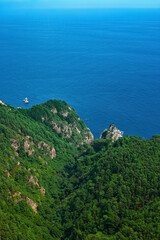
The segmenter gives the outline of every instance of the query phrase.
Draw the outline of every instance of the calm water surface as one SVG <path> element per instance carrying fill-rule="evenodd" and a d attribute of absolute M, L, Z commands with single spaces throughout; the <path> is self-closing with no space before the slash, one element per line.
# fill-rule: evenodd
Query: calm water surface
<path fill-rule="evenodd" d="M 41 11 L 1 12 L 0 17 L 0 99 L 16 107 L 27 107 L 22 101 L 25 97 L 29 98 L 30 102 L 28 107 L 44 102 L 50 99 L 61 99 L 67 101 L 71 106 L 75 108 L 80 116 L 91 130 L 96 138 L 99 136 L 100 132 L 112 122 L 127 134 L 149 138 L 154 134 L 160 134 L 160 39 L 160 10 L 129 10 L 59 10 Z"/>

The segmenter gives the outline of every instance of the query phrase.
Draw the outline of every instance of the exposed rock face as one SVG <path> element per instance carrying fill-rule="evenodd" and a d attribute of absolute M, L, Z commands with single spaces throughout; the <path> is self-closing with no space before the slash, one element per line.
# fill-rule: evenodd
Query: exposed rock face
<path fill-rule="evenodd" d="M 24 145 L 25 152 L 28 152 L 29 155 L 32 155 L 34 151 L 34 149 L 30 149 L 30 145 L 27 140 L 26 142 L 25 140 Z M 35 144 L 33 143 L 32 141 L 31 145 Z"/>
<path fill-rule="evenodd" d="M 17 192 L 13 194 L 12 197 L 15 198 L 15 201 L 18 202 L 22 201 L 23 199 L 21 196 L 21 192 Z"/>
<path fill-rule="evenodd" d="M 54 146 L 51 150 L 49 155 L 51 158 L 52 159 L 56 157 L 56 152 Z"/>
<path fill-rule="evenodd" d="M 66 112 L 62 113 L 62 115 L 63 117 L 67 117 L 69 113 L 70 112 Z"/>
<path fill-rule="evenodd" d="M 55 122 L 53 121 L 51 122 L 53 126 L 53 130 L 54 128 L 59 134 L 61 131 L 61 127 Z"/>
<path fill-rule="evenodd" d="M 58 109 L 54 108 L 50 110 L 52 111 L 51 112 L 55 114 L 57 114 L 57 110 Z"/>
<path fill-rule="evenodd" d="M 37 212 L 37 210 L 38 204 L 36 203 L 31 199 L 27 197 L 26 199 L 21 197 L 21 192 L 17 192 L 13 194 L 12 197 L 15 198 L 16 202 L 20 202 L 21 201 L 26 200 L 26 201 L 31 207 L 34 211 L 36 214 Z"/>
<path fill-rule="evenodd" d="M 94 139 L 94 137 L 92 133 L 90 132 L 89 132 L 87 137 L 86 135 L 84 142 L 88 144 L 91 144 Z"/>
<path fill-rule="evenodd" d="M 42 187 L 41 186 L 40 191 L 44 196 L 46 192 L 46 191 L 44 187 Z"/>
<path fill-rule="evenodd" d="M 21 196 L 21 192 L 17 192 L 12 195 L 15 199 L 15 197 L 20 197 Z"/>
<path fill-rule="evenodd" d="M 57 132 L 58 133 L 63 133 L 64 135 L 64 137 L 69 138 L 72 136 L 72 132 L 71 127 L 73 126 L 69 125 L 69 126 L 65 124 L 64 125 L 56 123 L 56 122 L 53 121 L 51 122 L 53 126 L 53 130 L 54 128 Z"/>
<path fill-rule="evenodd" d="M 64 125 L 63 128 L 64 135 L 66 138 L 70 138 L 72 136 L 72 132 L 71 128 L 66 125 Z"/>
<path fill-rule="evenodd" d="M 0 104 L 5 106 L 7 105 L 0 100 Z"/>
<path fill-rule="evenodd" d="M 10 139 L 11 143 L 12 148 L 13 147 L 15 151 L 15 155 L 18 156 L 19 156 L 18 149 L 21 145 L 22 144 L 24 145 L 24 149 L 26 153 L 27 151 L 29 155 L 32 155 L 33 154 L 35 150 L 31 147 L 32 145 L 33 147 L 34 143 L 33 141 L 30 141 L 31 136 L 30 138 L 30 136 L 26 136 L 25 139 L 24 138 L 14 139 Z M 24 141 L 24 143 L 22 143 L 22 141 L 23 139 Z"/>
<path fill-rule="evenodd" d="M 27 202 L 31 207 L 34 211 L 36 214 L 37 212 L 37 210 L 38 204 L 36 203 L 31 199 L 27 197 L 26 202 L 27 200 Z"/>
<path fill-rule="evenodd" d="M 43 127 L 44 126 L 46 125 L 48 129 L 50 128 L 54 133 L 58 137 L 64 140 L 66 140 L 66 142 L 71 142 L 72 144 L 77 146 L 77 145 L 86 143 L 90 144 L 94 139 L 93 136 L 90 131 L 86 126 L 85 124 L 80 118 L 74 109 L 69 106 L 68 104 L 63 101 L 57 100 L 50 100 L 45 103 L 38 106 L 34 106 L 34 107 L 25 112 L 25 114 L 27 114 L 36 121 L 43 123 Z M 31 139 L 26 139 L 30 145 L 30 150 L 31 148 Z M 47 152 L 45 148 L 44 150 L 42 146 L 41 147 L 43 151 L 43 154 Z M 34 153 L 36 156 L 36 146 L 34 145 L 35 152 Z M 36 111 L 39 113 L 37 118 L 36 113 Z M 50 148 L 51 152 L 53 153 L 52 149 Z M 53 154 L 52 157 L 54 156 Z"/>
<path fill-rule="evenodd" d="M 14 152 L 17 157 L 19 155 L 17 151 L 20 146 L 20 144 L 19 144 L 17 139 L 10 139 L 11 143 L 11 145 L 14 149 L 15 151 Z"/>
<path fill-rule="evenodd" d="M 51 158 L 52 159 L 56 157 L 56 151 L 54 147 L 52 147 L 46 143 L 44 141 L 44 144 L 41 140 L 38 144 L 38 149 L 40 149 L 44 150 L 46 147 L 47 153 L 43 154 L 45 155 L 49 155 Z"/>
<path fill-rule="evenodd" d="M 35 185 L 39 186 L 38 181 L 39 180 L 35 177 L 34 177 L 31 175 L 28 181 L 29 183 L 33 183 Z"/>
<path fill-rule="evenodd" d="M 42 142 L 41 140 L 38 144 L 38 149 L 40 149 L 43 143 Z"/>
<path fill-rule="evenodd" d="M 28 152 L 30 146 L 27 140 L 26 142 L 25 140 L 24 145 L 25 152 Z"/>
<path fill-rule="evenodd" d="M 75 129 L 78 133 L 79 135 L 81 132 L 76 126 L 74 127 Z"/>
<path fill-rule="evenodd" d="M 105 129 L 100 135 L 100 139 L 112 138 L 112 140 L 113 142 L 117 140 L 123 136 L 123 132 L 116 128 L 117 127 L 113 124 L 111 124 L 109 128 L 110 129 Z"/>
<path fill-rule="evenodd" d="M 20 145 L 17 141 L 16 139 L 11 139 L 11 143 L 12 141 L 11 146 L 16 150 L 17 152 L 17 150 Z"/>

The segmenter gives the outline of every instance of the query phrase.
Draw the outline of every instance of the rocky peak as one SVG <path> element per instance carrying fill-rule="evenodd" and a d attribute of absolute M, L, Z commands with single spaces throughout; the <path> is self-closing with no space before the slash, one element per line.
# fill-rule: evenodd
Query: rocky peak
<path fill-rule="evenodd" d="M 109 128 L 108 129 L 106 128 L 100 135 L 100 139 L 104 139 L 111 138 L 113 142 L 117 140 L 123 136 L 123 131 L 120 131 L 114 124 L 110 124 Z"/>

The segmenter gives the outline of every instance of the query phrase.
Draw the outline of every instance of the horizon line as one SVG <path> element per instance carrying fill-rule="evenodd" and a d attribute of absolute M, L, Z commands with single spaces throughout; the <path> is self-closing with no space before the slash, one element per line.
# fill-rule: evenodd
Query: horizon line
<path fill-rule="evenodd" d="M 35 10 L 38 9 L 36 10 L 42 9 L 46 10 L 59 9 L 64 9 L 62 10 L 67 9 L 67 10 L 70 9 L 92 9 L 90 10 L 95 9 L 103 9 L 101 10 L 108 9 L 158 9 L 156 10 L 160 9 L 160 7 L 123 7 L 125 6 L 121 7 L 12 7 L 14 6 L 10 7 L 5 6 L 5 9 L 17 9 L 21 10 L 19 9 L 31 10 L 31 9 Z M 0 4 L 1 6 L 1 2 Z"/>

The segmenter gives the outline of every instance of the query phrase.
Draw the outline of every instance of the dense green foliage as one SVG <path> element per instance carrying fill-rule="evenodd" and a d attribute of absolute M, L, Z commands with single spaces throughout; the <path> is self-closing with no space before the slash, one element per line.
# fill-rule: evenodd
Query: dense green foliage
<path fill-rule="evenodd" d="M 28 116 L 35 120 L 39 123 L 43 123 L 48 129 L 53 131 L 58 137 L 66 141 L 75 145 L 86 141 L 87 143 L 88 138 L 92 138 L 91 134 L 89 130 L 85 125 L 83 121 L 80 119 L 75 110 L 68 105 L 68 104 L 63 101 L 53 100 L 55 101 L 51 100 L 43 104 L 33 106 L 31 109 L 19 109 L 19 111 L 28 117 Z"/>
<path fill-rule="evenodd" d="M 0 239 L 17 240 L 51 239 L 72 240 L 76 239 L 87 240 L 126 240 L 145 240 L 160 239 L 160 136 L 157 135 L 148 140 L 130 136 L 126 136 L 113 143 L 111 139 L 94 140 L 89 146 L 86 142 L 91 139 L 91 134 L 83 122 L 79 118 L 76 112 L 63 101 L 48 101 L 47 103 L 35 106 L 30 109 L 15 109 L 10 106 L 4 106 L 0 104 Z"/>

